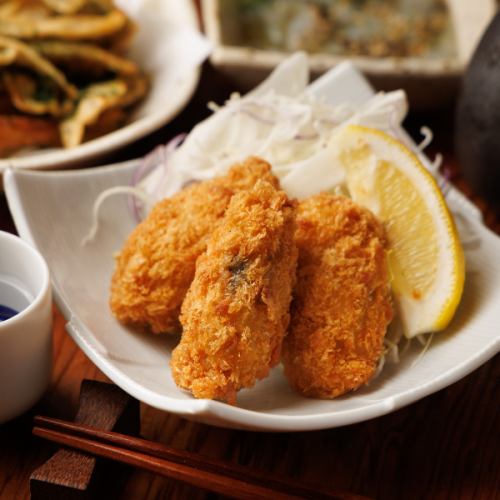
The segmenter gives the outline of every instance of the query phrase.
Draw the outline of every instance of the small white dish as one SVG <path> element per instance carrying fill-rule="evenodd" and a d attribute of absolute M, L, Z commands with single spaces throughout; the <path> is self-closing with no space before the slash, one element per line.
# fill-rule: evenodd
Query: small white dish
<path fill-rule="evenodd" d="M 93 162 L 109 153 L 154 131 L 172 120 L 187 103 L 194 91 L 199 79 L 200 65 L 209 52 L 209 45 L 199 32 L 197 15 L 193 2 L 183 0 L 116 0 L 116 4 L 135 20 L 138 26 L 138 31 L 131 47 L 130 57 L 149 75 L 151 87 L 145 99 L 135 107 L 128 124 L 112 132 L 71 149 L 56 148 L 42 149 L 20 153 L 11 157 L 0 159 L 0 174 L 5 168 L 53 169 L 72 166 L 77 163 L 81 166 Z"/>
<path fill-rule="evenodd" d="M 99 231 L 95 240 L 87 245 L 81 244 L 92 225 L 92 206 L 99 194 L 109 187 L 129 185 L 139 161 L 133 161 L 122 164 L 85 170 L 47 173 L 9 170 L 5 176 L 5 188 L 10 208 L 20 235 L 39 249 L 47 260 L 51 270 L 56 300 L 67 320 L 67 330 L 90 359 L 114 382 L 133 396 L 147 404 L 198 421 L 221 426 L 264 431 L 301 431 L 335 427 L 359 422 L 391 412 L 445 387 L 465 376 L 500 351 L 500 317 L 497 312 L 500 301 L 500 239 L 482 224 L 479 212 L 453 187 L 447 194 L 448 203 L 455 216 L 466 253 L 467 271 L 464 295 L 454 320 L 446 331 L 435 335 L 425 355 L 421 357 L 422 347 L 415 341 L 397 365 L 387 365 L 379 376 L 363 389 L 332 401 L 303 398 L 290 389 L 279 367 L 253 388 L 239 392 L 237 408 L 217 401 L 198 400 L 176 386 L 171 377 L 169 359 L 178 338 L 140 334 L 119 324 L 112 315 L 108 307 L 109 285 L 114 265 L 113 255 L 121 246 L 136 223 L 124 195 L 108 198 L 102 206 Z M 367 101 L 373 95 L 369 85 L 353 67 L 345 64 L 338 68 L 329 80 L 328 88 L 312 87 L 327 99 L 356 103 Z"/>
<path fill-rule="evenodd" d="M 360 71 L 367 75 L 376 87 L 386 90 L 404 88 L 409 97 L 413 108 L 418 107 L 426 108 L 436 106 L 449 101 L 456 91 L 459 79 L 465 68 L 483 32 L 495 13 L 497 8 L 495 0 L 447 0 L 456 50 L 454 55 L 431 58 L 407 57 L 377 57 L 361 56 L 353 57 L 349 54 L 334 55 L 324 52 L 309 54 L 310 67 L 313 74 L 319 75 L 347 59 L 353 62 Z M 236 81 L 241 88 L 250 89 L 267 76 L 273 68 L 287 58 L 289 54 L 279 50 L 267 50 L 250 47 L 241 39 L 240 19 L 235 8 L 237 3 L 224 0 L 201 0 L 204 27 L 207 36 L 213 45 L 210 61 L 213 65 Z M 432 92 L 428 91 L 432 82 Z"/>
<path fill-rule="evenodd" d="M 8 319 L 0 320 L 0 424 L 19 415 L 31 407 L 42 395 L 50 381 L 51 365 L 52 311 L 51 286 L 48 267 L 40 253 L 19 237 L 0 231 L 0 307 L 3 317 Z M 15 315 L 6 314 L 16 311 Z"/>

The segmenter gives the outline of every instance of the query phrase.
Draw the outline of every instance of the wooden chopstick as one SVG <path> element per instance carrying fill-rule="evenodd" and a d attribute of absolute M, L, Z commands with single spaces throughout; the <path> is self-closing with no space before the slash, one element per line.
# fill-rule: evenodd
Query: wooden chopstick
<path fill-rule="evenodd" d="M 306 498 L 323 499 L 358 499 L 364 498 L 350 493 L 336 492 L 316 488 L 295 480 L 279 478 L 235 464 L 224 462 L 182 450 L 176 450 L 165 445 L 118 433 L 105 431 L 79 424 L 42 416 L 35 416 L 33 434 L 72 448 L 137 467 L 208 490 L 240 499 L 273 499 L 273 500 Z"/>

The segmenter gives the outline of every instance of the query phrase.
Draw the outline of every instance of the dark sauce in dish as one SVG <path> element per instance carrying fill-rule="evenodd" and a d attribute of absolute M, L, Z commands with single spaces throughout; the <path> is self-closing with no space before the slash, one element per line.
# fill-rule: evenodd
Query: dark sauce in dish
<path fill-rule="evenodd" d="M 7 306 L 0 304 L 0 322 L 6 321 L 7 320 L 18 314 L 18 311 L 15 310 Z"/>

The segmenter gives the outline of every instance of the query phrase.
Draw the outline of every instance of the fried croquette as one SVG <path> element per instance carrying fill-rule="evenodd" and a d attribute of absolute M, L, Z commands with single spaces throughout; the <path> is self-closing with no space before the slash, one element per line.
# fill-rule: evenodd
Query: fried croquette
<path fill-rule="evenodd" d="M 122 322 L 138 327 L 144 327 L 155 333 L 169 332 L 179 330 L 178 319 L 182 302 L 194 276 L 196 259 L 205 251 L 208 238 L 224 215 L 232 196 L 239 191 L 251 188 L 258 179 L 264 179 L 277 188 L 280 183 L 271 173 L 271 168 L 267 162 L 254 157 L 241 164 L 233 166 L 225 176 L 191 185 L 172 197 L 163 200 L 156 205 L 145 220 L 136 227 L 127 240 L 116 259 L 116 265 L 111 284 L 110 307 L 116 318 Z"/>
<path fill-rule="evenodd" d="M 197 260 L 195 276 L 182 307 L 181 320 L 183 331 L 180 343 L 173 352 L 171 362 L 173 378 L 180 387 L 190 390 L 195 397 L 215 399 L 235 404 L 237 390 L 252 387 L 256 381 L 267 376 L 271 368 L 280 361 L 282 340 L 288 328 L 291 294 L 295 279 L 297 248 L 293 241 L 295 229 L 295 202 L 289 201 L 286 195 L 265 181 L 259 181 L 252 190 L 241 192 L 234 196 L 224 217 L 208 242 L 207 251 Z"/>
<path fill-rule="evenodd" d="M 299 250 L 297 281 L 291 311 L 290 331 L 283 344 L 283 361 L 285 374 L 292 387 L 305 396 L 323 398 L 333 398 L 352 390 L 367 382 L 374 373 L 383 350 L 383 341 L 387 326 L 393 316 L 385 251 L 386 243 L 383 227 L 371 212 L 345 197 L 320 194 L 301 202 L 297 212 L 297 229 L 295 240 Z"/>

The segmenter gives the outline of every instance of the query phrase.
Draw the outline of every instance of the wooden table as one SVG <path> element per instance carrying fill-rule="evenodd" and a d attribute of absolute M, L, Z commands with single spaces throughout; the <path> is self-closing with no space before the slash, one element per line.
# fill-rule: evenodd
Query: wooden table
<path fill-rule="evenodd" d="M 461 381 L 412 405 L 383 417 L 351 426 L 323 431 L 290 433 L 256 433 L 222 429 L 194 423 L 142 404 L 142 435 L 149 439 L 287 476 L 304 479 L 321 486 L 350 491 L 381 499 L 420 499 L 425 498 L 454 499 L 500 499 L 500 469 L 498 404 L 500 393 L 498 381 L 500 372 L 498 356 Z M 32 471 L 52 454 L 54 447 L 31 436 L 31 421 L 35 412 L 70 420 L 75 413 L 80 384 L 83 378 L 102 380 L 107 379 L 78 348 L 64 330 L 65 320 L 54 307 L 54 365 L 50 387 L 38 405 L 26 415 L 0 427 L 0 499 L 23 499 L 29 496 L 29 476 Z M 212 99 L 221 103 L 232 88 L 231 82 L 226 81 L 206 65 L 196 94 L 186 109 L 171 124 L 139 143 L 128 147 L 114 156 L 116 160 L 140 155 L 179 132 L 188 131 L 200 119 L 207 115 L 206 102 Z M 180 498 L 198 499 L 215 497 L 202 491 L 140 471 L 133 471 L 129 477 L 122 497 L 127 499 Z M 449 109 L 436 113 L 412 117 L 408 124 L 410 131 L 418 130 L 420 124 L 430 125 L 439 141 L 436 148 L 445 152 L 445 168 L 451 171 L 457 184 L 471 195 L 453 162 L 449 132 L 452 122 Z M 0 229 L 15 232 L 4 197 L 0 194 Z M 500 234 L 499 211 L 492 210 L 478 199 L 474 198 L 485 212 L 488 224 Z"/>

